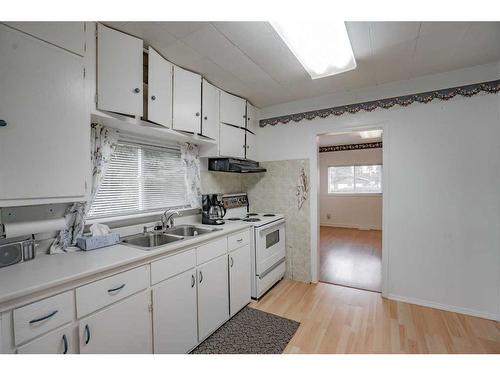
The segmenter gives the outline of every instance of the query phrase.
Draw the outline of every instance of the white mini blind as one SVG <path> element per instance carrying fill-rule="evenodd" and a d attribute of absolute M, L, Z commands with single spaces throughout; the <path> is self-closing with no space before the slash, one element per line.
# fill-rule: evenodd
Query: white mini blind
<path fill-rule="evenodd" d="M 117 216 L 139 213 L 161 209 L 187 207 L 186 189 L 185 180 L 186 170 L 180 158 L 180 149 L 151 146 L 122 141 L 118 143 L 103 181 L 98 191 L 88 214 L 88 218 L 97 218 Z"/>

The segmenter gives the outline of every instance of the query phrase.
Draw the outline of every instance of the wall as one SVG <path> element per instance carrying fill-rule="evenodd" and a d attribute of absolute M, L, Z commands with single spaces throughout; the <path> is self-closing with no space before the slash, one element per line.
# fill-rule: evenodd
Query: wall
<path fill-rule="evenodd" d="M 387 297 L 479 316 L 500 319 L 500 174 L 500 148 L 498 144 L 500 137 L 499 95 L 484 94 L 468 98 L 456 98 L 449 100 L 367 112 L 266 127 L 258 130 L 257 141 L 260 160 L 310 159 L 311 175 L 311 206 L 310 215 L 312 256 L 311 260 L 313 281 L 317 279 L 318 208 L 317 194 L 318 182 L 317 135 L 340 130 L 363 129 L 382 126 L 384 130 L 384 192 L 388 193 L 384 198 L 384 238 L 383 265 L 385 272 L 382 291 Z M 410 90 L 414 92 L 496 79 L 500 76 L 497 64 L 493 64 L 386 85 L 349 95 L 364 99 L 393 96 Z M 312 108 L 310 100 L 261 109 L 263 118 Z M 346 96 L 318 98 L 316 105 L 320 107 L 340 105 Z"/>
<path fill-rule="evenodd" d="M 328 167 L 333 166 L 382 164 L 382 149 L 373 149 L 327 152 L 319 153 L 320 171 L 320 221 L 321 225 L 367 229 L 382 230 L 382 196 L 369 194 L 367 195 L 338 195 L 328 194 Z M 326 217 L 329 213 L 330 218 Z"/>

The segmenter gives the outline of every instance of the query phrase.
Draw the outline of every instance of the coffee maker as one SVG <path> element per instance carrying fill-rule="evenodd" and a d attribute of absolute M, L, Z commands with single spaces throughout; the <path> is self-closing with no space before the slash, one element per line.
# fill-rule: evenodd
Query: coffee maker
<path fill-rule="evenodd" d="M 226 212 L 226 210 L 222 202 L 222 194 L 202 194 L 202 224 L 215 225 L 220 225 L 224 224 L 224 220 L 222 220 Z"/>

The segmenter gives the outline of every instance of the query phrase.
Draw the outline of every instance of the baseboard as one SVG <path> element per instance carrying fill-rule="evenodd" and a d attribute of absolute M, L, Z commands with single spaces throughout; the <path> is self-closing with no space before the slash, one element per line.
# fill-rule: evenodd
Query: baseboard
<path fill-rule="evenodd" d="M 320 226 L 332 227 L 345 228 L 353 229 L 366 230 L 382 230 L 382 226 L 366 225 L 360 225 L 346 224 L 326 223 L 320 223 Z"/>
<path fill-rule="evenodd" d="M 496 321 L 500 321 L 500 315 L 492 313 L 478 311 L 476 310 L 450 305 L 446 305 L 430 301 L 413 298 L 406 297 L 393 294 L 389 293 L 389 294 L 383 296 L 388 299 L 403 302 L 422 306 L 463 314 Z"/>

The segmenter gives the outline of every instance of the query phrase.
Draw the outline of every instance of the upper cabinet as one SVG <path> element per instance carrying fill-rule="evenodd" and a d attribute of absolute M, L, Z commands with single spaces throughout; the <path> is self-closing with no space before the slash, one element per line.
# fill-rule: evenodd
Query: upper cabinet
<path fill-rule="evenodd" d="M 246 124 L 246 101 L 240 97 L 221 91 L 220 100 L 220 122 L 223 123 L 243 128 L 245 128 Z"/>
<path fill-rule="evenodd" d="M 77 54 L 83 57 L 85 50 L 85 22 L 7 22 L 6 25 L 28 34 L 39 39 Z"/>
<path fill-rule="evenodd" d="M 229 125 L 224 124 L 220 124 L 219 154 L 219 156 L 228 157 L 232 157 L 241 159 L 245 158 L 245 148 L 246 150 L 245 141 L 245 130 L 240 128 Z"/>
<path fill-rule="evenodd" d="M 148 62 L 147 73 L 147 101 L 147 119 L 151 121 L 169 128 L 172 126 L 172 111 L 173 103 L 172 98 L 173 80 L 172 76 L 173 72 L 173 65 L 166 60 L 151 47 L 149 47 L 147 58 Z"/>
<path fill-rule="evenodd" d="M 99 24 L 98 25 L 97 58 L 97 105 L 98 109 L 130 115 L 143 117 L 143 41 L 139 39 Z"/>
<path fill-rule="evenodd" d="M 0 125 L 0 178 L 0 207 L 40 204 L 48 202 L 68 202 L 86 199 L 88 182 L 90 175 L 90 112 L 85 103 L 83 58 L 6 26 L 0 25 Z"/>
<path fill-rule="evenodd" d="M 220 90 L 203 79 L 202 88 L 202 135 L 215 140 L 219 139 L 219 108 Z"/>
<path fill-rule="evenodd" d="M 189 71 L 176 66 L 174 66 L 173 101 L 173 129 L 197 134 L 201 133 L 201 89 L 202 77 L 198 74 Z"/>
<path fill-rule="evenodd" d="M 246 106 L 246 111 L 247 109 L 246 116 L 246 126 L 247 130 L 248 130 L 255 134 L 258 127 L 258 117 L 257 108 L 252 105 L 247 101 Z"/>

